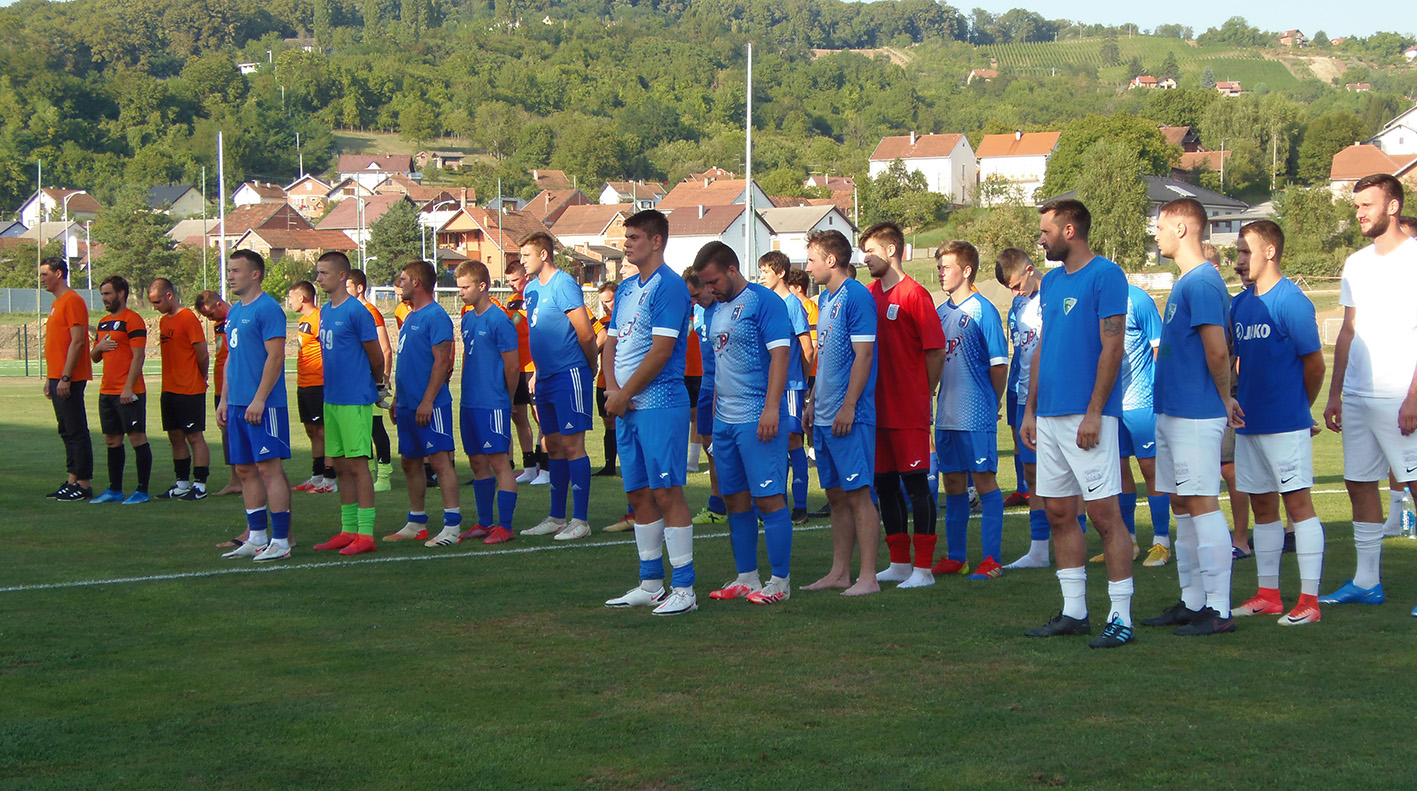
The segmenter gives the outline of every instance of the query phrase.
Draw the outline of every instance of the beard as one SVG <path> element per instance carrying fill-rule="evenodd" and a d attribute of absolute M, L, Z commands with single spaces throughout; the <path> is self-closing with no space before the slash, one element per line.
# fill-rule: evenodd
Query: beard
<path fill-rule="evenodd" d="M 1387 215 L 1382 215 L 1379 219 L 1374 221 L 1366 230 L 1361 230 L 1362 234 L 1365 238 L 1374 239 L 1384 234 L 1388 229 L 1392 219 Z"/>

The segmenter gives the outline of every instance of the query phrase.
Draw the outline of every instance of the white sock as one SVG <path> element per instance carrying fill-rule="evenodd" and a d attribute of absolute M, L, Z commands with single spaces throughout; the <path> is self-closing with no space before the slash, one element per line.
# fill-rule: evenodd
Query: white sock
<path fill-rule="evenodd" d="M 1191 517 L 1198 541 L 1198 557 L 1202 574 L 1202 583 L 1206 598 L 1206 605 L 1215 610 L 1221 618 L 1230 618 L 1231 576 L 1233 559 L 1231 538 L 1226 519 L 1220 510 Z"/>
<path fill-rule="evenodd" d="M 263 529 L 261 530 L 253 530 L 249 531 L 248 542 L 256 546 L 263 546 L 268 544 L 267 531 Z"/>
<path fill-rule="evenodd" d="M 762 583 L 757 568 L 752 571 L 738 574 L 735 583 L 740 584 L 747 585 L 754 588 L 761 587 Z"/>
<path fill-rule="evenodd" d="M 1369 590 L 1380 583 L 1380 568 L 1382 541 L 1384 529 L 1382 524 L 1358 522 L 1354 521 L 1354 540 L 1357 559 L 1353 582 L 1355 586 Z"/>
<path fill-rule="evenodd" d="M 289 549 L 290 547 L 288 539 L 273 539 L 269 542 L 278 548 L 285 549 Z"/>
<path fill-rule="evenodd" d="M 1205 593 L 1198 567 L 1198 544 L 1193 519 L 1190 515 L 1176 514 L 1174 532 L 1176 565 L 1182 600 L 1187 608 L 1193 611 L 1199 611 L 1205 604 Z"/>
<path fill-rule="evenodd" d="M 910 579 L 914 569 L 913 564 L 908 562 L 902 563 L 898 563 L 892 562 L 887 569 L 877 574 L 877 578 L 878 582 L 903 582 Z"/>
<path fill-rule="evenodd" d="M 674 568 L 679 568 L 693 562 L 693 526 L 683 526 L 681 527 L 664 527 L 664 543 L 670 564 Z"/>
<path fill-rule="evenodd" d="M 1402 507 L 1401 503 L 1404 491 L 1394 491 L 1389 489 L 1389 511 L 1384 526 L 1389 530 L 1400 527 Z"/>
<path fill-rule="evenodd" d="M 1055 574 L 1059 580 L 1063 598 L 1063 604 L 1062 615 L 1080 620 L 1088 616 L 1086 597 L 1086 569 L 1081 567 L 1066 569 L 1058 569 Z"/>
<path fill-rule="evenodd" d="M 1131 601 L 1134 590 L 1133 578 L 1108 582 L 1108 592 L 1111 603 L 1111 610 L 1108 616 L 1108 622 L 1120 618 L 1123 624 L 1128 627 L 1132 626 Z"/>
<path fill-rule="evenodd" d="M 1169 535 L 1165 536 L 1154 536 L 1153 544 L 1168 548 L 1171 548 L 1171 539 Z"/>
<path fill-rule="evenodd" d="M 689 451 L 688 464 L 695 467 L 699 465 L 702 449 L 701 443 L 691 443 L 689 446 Z"/>
<path fill-rule="evenodd" d="M 1318 595 L 1322 570 L 1325 542 L 1324 528 L 1319 518 L 1314 517 L 1295 524 L 1295 542 L 1301 585 L 1301 593 L 1314 596 Z"/>
<path fill-rule="evenodd" d="M 1262 589 L 1277 589 L 1279 584 L 1280 566 L 1284 542 L 1284 529 L 1282 521 L 1263 524 L 1256 523 L 1252 532 L 1252 537 L 1255 554 L 1258 578 L 1258 587 Z"/>
<path fill-rule="evenodd" d="M 642 561 L 651 561 L 662 558 L 663 554 L 665 530 L 663 519 L 647 524 L 636 523 L 634 527 L 635 539 L 639 556 Z M 662 590 L 664 583 L 663 578 L 658 580 L 642 580 L 641 588 L 647 591 L 654 592 Z"/>
<path fill-rule="evenodd" d="M 915 567 L 912 572 L 910 577 L 899 585 L 900 588 L 914 588 L 930 586 L 936 583 L 932 570 L 928 568 Z"/>
<path fill-rule="evenodd" d="M 1049 560 L 1049 540 L 1045 539 L 1032 539 L 1027 555 L 1030 559 L 1041 562 L 1046 565 Z"/>

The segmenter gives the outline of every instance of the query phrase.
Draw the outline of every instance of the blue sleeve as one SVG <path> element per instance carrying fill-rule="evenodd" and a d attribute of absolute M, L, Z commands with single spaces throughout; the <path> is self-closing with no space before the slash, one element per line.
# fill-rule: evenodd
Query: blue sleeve
<path fill-rule="evenodd" d="M 1004 364 L 1008 359 L 1008 345 L 1003 330 L 999 314 L 989 305 L 982 313 L 982 319 L 980 323 L 991 366 Z M 1005 362 L 995 362 L 1001 360 Z"/>
<path fill-rule="evenodd" d="M 784 301 L 793 334 L 798 335 L 809 333 L 811 328 L 805 308 L 800 301 L 794 296 L 789 295 Z"/>
<path fill-rule="evenodd" d="M 864 292 L 858 295 L 852 293 L 849 299 L 845 300 L 843 308 L 847 313 L 846 327 L 852 342 L 875 342 L 877 333 L 878 325 L 877 309 L 875 301 L 869 294 Z"/>
<path fill-rule="evenodd" d="M 262 342 L 274 339 L 286 337 L 286 315 L 278 306 L 272 297 L 269 302 L 264 303 L 259 315 Z"/>
<path fill-rule="evenodd" d="M 661 283 L 661 287 L 656 289 L 651 307 L 651 335 L 676 338 L 682 335 L 688 323 L 690 304 L 687 287 L 674 288 L 672 283 Z"/>
<path fill-rule="evenodd" d="M 761 337 L 766 347 L 770 349 L 776 346 L 788 346 L 793 333 L 788 317 L 786 303 L 774 293 L 765 289 L 760 302 L 760 311 L 759 316 Z"/>
<path fill-rule="evenodd" d="M 607 324 L 607 331 L 611 337 L 618 337 L 620 309 L 625 300 L 622 297 L 629 283 L 623 282 L 616 289 L 614 305 L 613 305 L 610 318 Z"/>
<path fill-rule="evenodd" d="M 584 298 L 581 290 L 570 276 L 562 272 L 560 277 L 554 279 L 552 284 L 552 298 L 555 304 L 564 312 L 568 313 L 579 307 L 584 308 Z"/>
<path fill-rule="evenodd" d="M 360 304 L 356 304 L 356 309 L 348 311 L 355 316 L 354 321 L 357 338 L 362 342 L 377 340 L 377 331 L 372 314 Z"/>
<path fill-rule="evenodd" d="M 429 337 L 430 345 L 435 346 L 441 343 L 453 341 L 453 326 L 450 318 L 446 312 L 440 309 L 437 316 L 429 323 Z"/>
<path fill-rule="evenodd" d="M 1298 354 L 1306 355 L 1322 349 L 1316 318 L 1315 308 L 1312 302 L 1301 294 L 1296 293 L 1284 301 L 1280 316 Z"/>
<path fill-rule="evenodd" d="M 1223 288 L 1217 274 L 1215 283 L 1208 279 L 1199 281 L 1187 289 L 1184 295 L 1187 301 L 1191 319 L 1190 324 L 1192 328 L 1207 325 L 1228 327 L 1227 309 L 1230 301 L 1228 293 Z"/>
<path fill-rule="evenodd" d="M 504 353 L 508 351 L 514 351 L 518 349 L 518 341 L 515 328 L 510 319 L 503 314 L 502 319 L 494 322 L 492 335 L 495 346 L 499 353 Z"/>
<path fill-rule="evenodd" d="M 1113 265 L 1106 268 L 1099 277 L 1096 286 L 1096 295 L 1099 319 L 1126 314 L 1128 302 L 1128 283 L 1120 267 Z"/>
<path fill-rule="evenodd" d="M 1152 298 L 1148 294 L 1145 299 L 1138 307 L 1136 312 L 1140 329 L 1153 345 L 1160 341 L 1162 326 L 1159 313 Z"/>

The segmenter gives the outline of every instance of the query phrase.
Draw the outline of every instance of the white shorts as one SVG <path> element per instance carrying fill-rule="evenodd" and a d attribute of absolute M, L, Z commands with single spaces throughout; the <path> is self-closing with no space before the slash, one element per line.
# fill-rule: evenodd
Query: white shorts
<path fill-rule="evenodd" d="M 1374 398 L 1345 394 L 1343 398 L 1342 427 L 1341 433 L 1344 455 L 1344 478 L 1353 481 L 1379 481 L 1386 478 L 1389 468 L 1401 483 L 1417 481 L 1417 432 L 1404 437 L 1398 425 L 1398 415 L 1402 398 Z"/>
<path fill-rule="evenodd" d="M 1158 491 L 1183 496 L 1218 496 L 1222 485 L 1221 464 L 1221 449 L 1227 423 L 1227 418 L 1191 419 L 1157 415 L 1157 449 L 1155 479 Z"/>
<path fill-rule="evenodd" d="M 1090 450 L 1081 450 L 1077 444 L 1077 432 L 1084 415 L 1037 417 L 1036 424 L 1037 455 L 1035 492 L 1042 497 L 1067 497 L 1080 495 L 1089 501 L 1115 496 L 1121 493 L 1121 480 L 1118 450 L 1118 418 L 1109 416 L 1102 416 L 1098 445 Z"/>
<path fill-rule="evenodd" d="M 1287 493 L 1313 487 L 1312 445 L 1310 432 L 1306 429 L 1274 434 L 1236 434 L 1235 467 L 1236 490 L 1248 494 Z"/>

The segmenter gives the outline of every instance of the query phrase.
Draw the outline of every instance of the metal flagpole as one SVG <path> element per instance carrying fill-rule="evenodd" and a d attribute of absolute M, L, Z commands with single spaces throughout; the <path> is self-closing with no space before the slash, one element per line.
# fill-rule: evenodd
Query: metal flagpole
<path fill-rule="evenodd" d="M 202 213 L 203 243 L 201 246 L 202 253 L 203 290 L 208 289 L 207 245 L 205 243 L 207 230 L 206 221 L 205 190 L 206 168 L 202 165 L 201 172 L 201 191 Z"/>
<path fill-rule="evenodd" d="M 222 131 L 218 131 L 217 136 L 218 195 L 219 203 L 219 251 L 220 255 L 219 266 L 220 288 L 221 295 L 224 300 L 228 300 L 228 289 L 226 273 L 227 255 L 227 248 L 225 214 L 225 197 L 224 148 Z"/>
<path fill-rule="evenodd" d="M 752 171 L 752 46 L 750 41 L 747 45 L 747 64 L 745 129 L 746 133 L 745 172 L 745 247 L 743 265 L 744 272 L 756 280 L 756 257 L 754 247 L 755 216 L 753 206 Z"/>
<path fill-rule="evenodd" d="M 42 258 L 43 236 L 42 229 L 44 218 L 42 183 L 42 160 L 37 160 L 36 225 L 36 312 L 37 335 L 39 343 L 38 348 L 42 351 L 44 342 L 44 324 L 42 314 L 42 296 L 43 290 L 40 272 Z M 41 351 L 37 359 L 37 371 L 42 379 L 44 376 L 44 357 Z M 26 360 L 26 375 L 28 375 L 28 354 Z"/>

